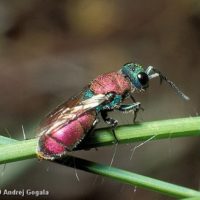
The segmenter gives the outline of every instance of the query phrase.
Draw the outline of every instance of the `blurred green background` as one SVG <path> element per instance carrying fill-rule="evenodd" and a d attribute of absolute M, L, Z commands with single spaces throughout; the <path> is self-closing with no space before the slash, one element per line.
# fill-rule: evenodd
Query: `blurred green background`
<path fill-rule="evenodd" d="M 154 80 L 150 83 L 150 87 L 146 93 L 136 94 L 135 97 L 146 110 L 138 115 L 138 122 L 197 115 L 200 110 L 199 104 L 200 96 L 199 84 L 200 60 L 200 4 L 198 0 L 183 1 L 162 0 L 114 0 L 62 0 L 58 1 L 50 0 L 0 0 L 0 126 L 1 134 L 22 140 L 22 124 L 29 139 L 35 137 L 35 130 L 43 116 L 56 106 L 81 90 L 91 80 L 101 73 L 118 70 L 123 64 L 131 61 L 139 63 L 145 66 L 153 65 L 165 74 L 173 81 L 191 98 L 191 102 L 185 102 L 177 96 L 171 88 L 164 84 L 160 87 L 159 80 Z M 141 199 L 173 199 L 153 192 L 131 187 L 109 179 L 78 171 L 80 182 L 76 178 L 74 169 L 64 167 L 45 161 L 35 159 L 8 164 L 0 167 L 0 189 L 25 189 L 40 190 L 44 189 L 50 192 L 49 196 L 40 197 L 40 199 L 68 199 L 72 200 L 93 199 L 114 199 L 118 200 Z M 200 173 L 199 138 L 167 139 L 166 140 L 150 142 L 137 149 L 130 161 L 131 149 L 137 144 L 127 145 L 118 145 L 117 152 L 113 165 L 117 167 L 196 189 L 200 189 Z M 99 162 L 109 164 L 113 155 L 114 147 L 107 147 L 96 150 L 76 152 L 75 155 Z M 122 124 L 132 123 L 132 114 L 124 115 L 117 112 L 113 114 Z M 23 199 L 35 199 L 35 196 L 27 196 Z M 0 199 L 10 199 L 4 196 L 0 196 Z M 18 196 L 11 199 L 19 199 Z"/>

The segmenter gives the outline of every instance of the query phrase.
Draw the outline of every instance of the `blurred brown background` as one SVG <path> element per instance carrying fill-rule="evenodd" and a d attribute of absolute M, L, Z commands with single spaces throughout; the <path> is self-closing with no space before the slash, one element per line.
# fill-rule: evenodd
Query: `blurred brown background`
<path fill-rule="evenodd" d="M 198 115 L 200 95 L 199 85 L 200 59 L 200 4 L 198 0 L 183 1 L 135 0 L 117 0 L 113 1 L 99 0 L 62 0 L 58 1 L 48 0 L 20 0 L 0 0 L 0 129 L 2 134 L 6 136 L 8 131 L 12 138 L 23 139 L 21 127 L 23 124 L 28 138 L 33 138 L 35 135 L 34 131 L 42 117 L 54 107 L 78 92 L 92 79 L 98 75 L 110 71 L 116 71 L 125 63 L 131 61 L 139 63 L 145 66 L 152 65 L 158 68 L 172 80 L 191 98 L 191 102 L 185 102 L 176 95 L 173 90 L 164 84 L 160 86 L 158 80 L 152 80 L 148 92 L 134 96 L 146 109 L 137 116 L 139 121 L 146 121 Z M 131 187 L 109 179 L 78 171 L 79 183 L 76 178 L 74 169 L 64 167 L 45 161 L 34 159 L 9 164 L 1 166 L 0 189 L 27 189 L 38 190 L 45 189 L 49 191 L 50 195 L 39 199 L 70 199 L 74 200 L 91 199 L 121 199 L 125 200 L 134 199 L 173 199 L 153 192 Z M 167 139 L 166 140 L 150 142 L 137 149 L 130 162 L 131 149 L 137 144 L 129 145 L 119 145 L 113 165 L 120 168 L 196 189 L 200 188 L 200 175 L 199 138 Z M 96 150 L 76 152 L 76 155 L 102 163 L 109 164 L 114 151 L 114 147 L 107 147 Z M 133 116 L 114 113 L 121 124 L 131 123 Z M 24 199 L 35 199 L 34 195 Z M 9 199 L 2 195 L 0 199 Z"/>

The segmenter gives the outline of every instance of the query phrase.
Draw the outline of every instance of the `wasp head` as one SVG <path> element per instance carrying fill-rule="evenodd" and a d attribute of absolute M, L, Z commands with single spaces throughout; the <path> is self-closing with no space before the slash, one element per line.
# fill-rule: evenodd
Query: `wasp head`
<path fill-rule="evenodd" d="M 139 90 L 145 90 L 149 85 L 149 77 L 148 75 L 143 68 L 143 67 L 138 64 L 132 63 L 127 63 L 122 67 L 121 72 L 123 74 L 129 79 L 134 87 Z"/>
<path fill-rule="evenodd" d="M 159 77 L 160 78 L 160 82 L 161 84 L 163 80 L 164 81 L 171 87 L 176 91 L 176 93 L 184 99 L 189 101 L 189 97 L 184 94 L 176 85 L 165 76 L 158 70 L 151 66 L 147 67 L 146 71 L 145 69 L 144 71 L 143 67 L 137 64 L 132 63 L 128 63 L 124 65 L 120 71 L 123 74 L 130 80 L 133 86 L 137 89 L 141 90 L 145 90 L 149 85 L 149 80 L 154 78 Z"/>

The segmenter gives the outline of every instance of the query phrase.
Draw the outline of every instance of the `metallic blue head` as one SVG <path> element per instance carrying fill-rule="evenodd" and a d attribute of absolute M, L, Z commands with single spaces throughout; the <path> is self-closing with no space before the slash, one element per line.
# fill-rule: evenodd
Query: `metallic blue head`
<path fill-rule="evenodd" d="M 132 84 L 135 88 L 140 90 L 148 88 L 149 84 L 148 86 L 149 81 L 149 77 L 145 71 L 144 71 L 143 67 L 137 64 L 133 63 L 128 63 L 126 64 L 122 67 L 121 72 L 123 74 L 130 80 Z"/>

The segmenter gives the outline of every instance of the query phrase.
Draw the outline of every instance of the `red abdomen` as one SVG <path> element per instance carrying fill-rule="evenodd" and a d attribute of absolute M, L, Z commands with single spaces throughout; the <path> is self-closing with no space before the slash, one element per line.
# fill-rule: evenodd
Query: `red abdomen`
<path fill-rule="evenodd" d="M 126 91 L 130 91 L 131 89 L 131 85 L 127 79 L 121 74 L 117 72 L 112 72 L 106 74 L 100 75 L 95 79 L 92 82 L 90 86 L 90 89 L 96 94 L 106 94 L 110 92 L 115 92 L 116 94 L 123 95 Z"/>
<path fill-rule="evenodd" d="M 46 159 L 50 159 L 55 157 L 62 156 L 66 151 L 70 151 L 74 149 L 81 141 L 93 126 L 94 122 L 96 118 L 96 113 L 92 111 L 83 114 L 74 120 L 71 121 L 67 124 L 57 130 L 53 130 L 48 134 L 43 134 L 39 139 L 39 144 L 38 155 Z"/>

